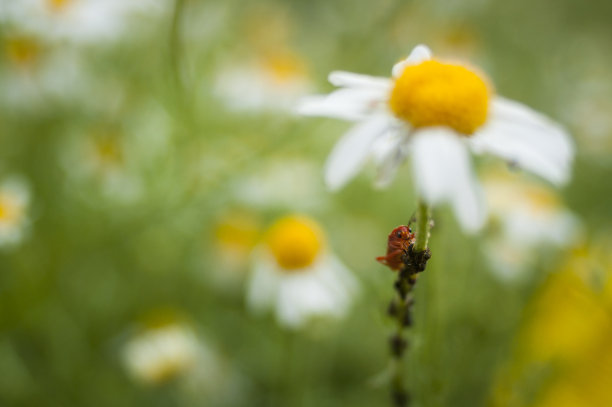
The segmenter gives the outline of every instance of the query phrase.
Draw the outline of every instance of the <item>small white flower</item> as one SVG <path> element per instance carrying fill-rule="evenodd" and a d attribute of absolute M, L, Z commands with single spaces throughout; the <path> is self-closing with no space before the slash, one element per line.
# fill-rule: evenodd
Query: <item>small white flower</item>
<path fill-rule="evenodd" d="M 238 289 L 242 290 L 250 260 L 250 256 L 257 242 L 261 232 L 259 218 L 253 213 L 242 210 L 231 210 L 218 216 L 214 232 L 214 243 L 212 260 L 213 264 L 205 275 L 209 278 L 212 285 L 220 291 L 231 292 Z"/>
<path fill-rule="evenodd" d="M 323 193 L 324 188 L 320 179 L 320 169 L 312 162 L 292 157 L 270 161 L 254 172 L 238 179 L 230 187 L 237 200 L 247 205 L 259 208 L 278 208 L 285 209 L 290 208 L 297 211 L 306 211 L 323 206 L 326 202 Z"/>
<path fill-rule="evenodd" d="M 253 274 L 248 289 L 248 304 L 255 311 L 275 310 L 278 323 L 293 328 L 299 328 L 309 321 L 310 317 L 319 316 L 341 317 L 346 314 L 358 289 L 358 283 L 351 273 L 332 253 L 326 252 L 322 232 L 316 223 L 311 219 L 299 216 L 290 216 L 278 220 L 269 230 L 265 246 L 255 253 Z"/>
<path fill-rule="evenodd" d="M 485 177 L 484 186 L 493 224 L 491 236 L 487 241 L 485 253 L 492 265 L 494 271 L 500 276 L 507 279 L 518 278 L 525 269 L 532 265 L 539 251 L 546 247 L 566 248 L 571 246 L 579 240 L 580 226 L 578 219 L 567 209 L 562 204 L 556 194 L 545 186 L 531 182 L 520 181 L 506 174 L 492 174 Z"/>
<path fill-rule="evenodd" d="M 522 104 L 494 95 L 489 85 L 482 75 L 461 65 L 441 62 L 432 58 L 431 52 L 425 45 L 418 45 L 408 58 L 393 66 L 391 79 L 338 71 L 330 74 L 329 81 L 341 89 L 324 96 L 313 96 L 303 101 L 297 109 L 300 114 L 334 117 L 358 122 L 335 146 L 326 164 L 326 182 L 331 189 L 338 189 L 354 176 L 371 156 L 379 167 L 378 185 L 384 186 L 390 182 L 399 166 L 410 155 L 418 194 L 431 206 L 448 201 L 465 230 L 474 231 L 483 225 L 486 213 L 479 185 L 473 173 L 469 152 L 490 153 L 559 185 L 568 181 L 574 147 L 569 136 L 560 126 Z"/>
<path fill-rule="evenodd" d="M 150 13 L 154 11 L 158 12 L 164 9 L 167 1 L 137 0 L 21 0 L 4 2 L 0 8 L 0 22 L 4 22 L 15 26 L 21 31 L 37 35 L 46 39 L 69 40 L 74 42 L 87 43 L 116 39 L 130 27 L 127 20 L 129 16 L 139 11 Z"/>
<path fill-rule="evenodd" d="M 94 88 L 92 79 L 83 68 L 83 58 L 72 49 L 64 48 L 54 48 L 34 37 L 17 35 L 4 38 L 1 45 L 5 48 L 7 63 L 0 67 L 0 88 L 4 89 L 0 96 L 0 104 L 4 110 L 35 111 L 56 108 L 58 103 L 63 103 L 89 100 Z"/>
<path fill-rule="evenodd" d="M 287 52 L 276 55 L 270 55 L 252 63 L 233 67 L 222 71 L 215 82 L 215 92 L 226 104 L 230 108 L 241 111 L 286 110 L 288 106 L 292 106 L 299 98 L 307 94 L 311 89 L 310 81 L 303 63 L 300 58 L 292 53 Z"/>
<path fill-rule="evenodd" d="M 23 180 L 17 177 L 12 177 L 6 179 L 0 186 L 0 247 L 5 246 L 11 246 L 17 244 L 23 239 L 28 222 L 27 210 L 30 199 L 30 194 L 28 186 Z"/>
<path fill-rule="evenodd" d="M 193 369 L 205 350 L 193 332 L 188 327 L 174 323 L 148 329 L 135 336 L 126 345 L 123 351 L 123 361 L 128 371 L 134 379 L 144 384 L 154 385 L 162 383 L 184 374 Z"/>
<path fill-rule="evenodd" d="M 103 128 L 91 130 L 87 133 L 77 132 L 68 143 L 66 148 L 62 151 L 64 168 L 70 180 L 81 184 L 78 189 L 85 191 L 84 185 L 92 186 L 105 198 L 118 203 L 130 204 L 138 201 L 144 193 L 144 181 L 134 166 L 140 165 L 140 158 L 132 154 L 126 147 L 129 143 L 128 136 L 110 129 Z M 90 189 L 82 196 L 85 198 L 98 200 L 99 196 L 92 196 Z"/>

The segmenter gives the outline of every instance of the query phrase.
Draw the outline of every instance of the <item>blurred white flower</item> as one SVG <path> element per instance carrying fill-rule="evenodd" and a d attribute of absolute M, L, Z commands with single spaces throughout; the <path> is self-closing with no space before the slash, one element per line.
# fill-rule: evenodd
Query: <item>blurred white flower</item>
<path fill-rule="evenodd" d="M 160 11 L 169 2 L 158 0 L 21 0 L 4 2 L 0 8 L 0 21 L 12 26 L 16 26 L 20 31 L 34 34 L 46 39 L 68 40 L 76 42 L 88 43 L 115 39 L 125 32 L 129 27 L 127 18 L 136 12 L 145 12 Z"/>
<path fill-rule="evenodd" d="M 4 90 L 0 95 L 0 102 L 4 109 L 31 110 L 51 109 L 57 106 L 57 102 L 86 101 L 91 98 L 94 83 L 83 68 L 83 61 L 81 57 L 75 50 L 63 48 L 54 48 L 31 36 L 16 35 L 3 38 L 3 50 L 7 63 L 0 67 L 0 86 Z"/>
<path fill-rule="evenodd" d="M 568 181 L 574 150 L 572 142 L 568 135 L 560 126 L 522 104 L 496 96 L 485 78 L 479 73 L 464 66 L 432 59 L 431 51 L 425 45 L 418 45 L 409 57 L 393 66 L 391 79 L 337 71 L 330 74 L 329 79 L 331 83 L 342 88 L 328 95 L 308 97 L 297 107 L 300 114 L 332 117 L 359 122 L 337 143 L 328 160 L 326 168 L 326 182 L 330 188 L 337 189 L 353 178 L 371 155 L 379 167 L 378 185 L 384 186 L 390 182 L 399 166 L 411 154 L 414 180 L 420 197 L 432 205 L 449 202 L 464 230 L 473 231 L 482 226 L 487 216 L 479 185 L 473 173 L 469 152 L 495 154 L 515 166 L 528 170 L 558 185 Z"/>
<path fill-rule="evenodd" d="M 158 385 L 184 375 L 194 369 L 200 358 L 208 352 L 189 327 L 176 323 L 171 323 L 147 329 L 135 336 L 126 344 L 122 354 L 125 367 L 133 378 L 137 381 L 147 385 Z M 206 368 L 214 369 L 213 365 Z"/>
<path fill-rule="evenodd" d="M 555 193 L 543 185 L 518 179 L 507 174 L 493 174 L 485 176 L 484 185 L 492 222 L 492 232 L 485 244 L 485 252 L 492 265 L 494 271 L 500 276 L 507 279 L 518 278 L 524 270 L 533 265 L 533 261 L 539 257 L 537 252 L 547 247 L 565 248 L 578 242 L 580 235 L 580 225 L 578 220 L 569 210 L 564 207 Z"/>
<path fill-rule="evenodd" d="M 237 65 L 232 68 L 223 70 L 216 80 L 215 93 L 226 103 L 228 107 L 237 110 L 288 110 L 301 97 L 311 91 L 311 84 L 304 64 L 298 56 L 290 52 L 280 52 L 272 55 L 267 55 L 256 61 L 245 65 Z"/>
<path fill-rule="evenodd" d="M 606 70 L 604 75 L 595 75 L 591 74 L 573 87 L 570 100 L 564 107 L 564 111 L 568 120 L 576 130 L 578 141 L 582 150 L 594 155 L 608 155 L 612 149 L 612 116 L 610 112 L 612 108 L 612 75 Z"/>
<path fill-rule="evenodd" d="M 0 185 L 0 247 L 17 245 L 23 239 L 28 223 L 27 211 L 30 199 L 30 192 L 27 183 L 19 177 L 8 177 Z"/>
<path fill-rule="evenodd" d="M 294 157 L 270 161 L 261 167 L 258 171 L 238 179 L 231 187 L 236 199 L 250 206 L 261 208 L 289 208 L 299 211 L 311 210 L 325 204 L 326 195 L 320 177 L 320 168 L 312 162 Z"/>
<path fill-rule="evenodd" d="M 216 288 L 227 291 L 240 287 L 245 278 L 251 253 L 258 240 L 260 233 L 260 226 L 257 217 L 253 214 L 245 211 L 233 210 L 218 217 L 214 232 L 214 265 L 207 275 Z"/>
<path fill-rule="evenodd" d="M 126 157 L 125 141 L 126 137 L 122 132 L 112 129 L 103 128 L 92 130 L 90 134 L 84 133 L 75 134 L 68 144 L 66 149 L 62 151 L 63 157 L 63 163 L 67 174 L 75 181 L 82 184 L 90 184 L 97 188 L 102 195 L 111 200 L 126 204 L 136 202 L 143 194 L 144 187 L 142 178 L 129 167 Z"/>
<path fill-rule="evenodd" d="M 341 317 L 345 315 L 358 291 L 358 283 L 349 270 L 331 253 L 326 250 L 323 233 L 318 224 L 311 219 L 301 216 L 290 216 L 279 219 L 267 233 L 266 243 L 255 252 L 253 272 L 248 289 L 248 304 L 256 312 L 274 309 L 279 323 L 290 328 L 299 328 L 316 316 Z"/>

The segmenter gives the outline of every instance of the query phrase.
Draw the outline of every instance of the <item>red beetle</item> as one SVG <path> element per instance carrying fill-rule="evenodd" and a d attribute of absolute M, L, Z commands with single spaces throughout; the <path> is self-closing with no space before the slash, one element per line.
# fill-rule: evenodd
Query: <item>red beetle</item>
<path fill-rule="evenodd" d="M 404 260 L 403 259 L 404 255 L 408 253 L 409 247 L 415 243 L 415 235 L 409 226 L 402 225 L 395 228 L 388 236 L 388 243 L 386 255 L 377 257 L 376 260 L 394 270 L 399 270 L 403 264 Z"/>

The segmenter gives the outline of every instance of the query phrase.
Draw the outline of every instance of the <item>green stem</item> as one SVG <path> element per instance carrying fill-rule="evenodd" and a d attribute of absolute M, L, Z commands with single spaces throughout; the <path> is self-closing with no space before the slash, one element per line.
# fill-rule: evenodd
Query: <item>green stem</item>
<path fill-rule="evenodd" d="M 397 407 L 404 407 L 410 404 L 410 396 L 403 383 L 403 357 L 409 341 L 405 337 L 406 331 L 412 324 L 412 307 L 413 301 L 412 292 L 416 283 L 416 275 L 425 270 L 426 264 L 431 255 L 428 246 L 431 225 L 430 218 L 430 209 L 423 201 L 419 201 L 417 212 L 417 220 L 414 245 L 404 254 L 402 267 L 398 271 L 398 275 L 394 287 L 397 294 L 391 305 L 389 312 L 397 321 L 397 329 L 390 339 L 390 348 L 393 361 L 393 367 L 391 389 L 393 405 Z"/>
<path fill-rule="evenodd" d="M 430 234 L 430 207 L 421 200 L 419 200 L 416 217 L 416 222 L 417 220 L 415 235 L 414 251 L 418 253 L 427 250 L 428 242 Z"/>

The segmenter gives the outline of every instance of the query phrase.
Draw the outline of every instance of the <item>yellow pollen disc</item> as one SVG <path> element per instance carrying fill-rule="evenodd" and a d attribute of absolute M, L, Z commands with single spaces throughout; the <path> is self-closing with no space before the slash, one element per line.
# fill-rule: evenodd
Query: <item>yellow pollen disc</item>
<path fill-rule="evenodd" d="M 259 226 L 257 220 L 247 214 L 237 213 L 231 214 L 233 215 L 222 218 L 215 228 L 215 236 L 217 243 L 223 246 L 248 250 L 254 246 L 257 240 L 259 232 Z"/>
<path fill-rule="evenodd" d="M 50 10 L 55 12 L 63 10 L 72 0 L 47 0 L 47 4 Z"/>
<path fill-rule="evenodd" d="M 104 164 L 110 164 L 121 163 L 122 159 L 122 155 L 120 147 L 116 141 L 112 139 L 105 139 L 103 140 L 97 141 L 97 143 L 94 148 L 95 148 L 95 152 L 99 161 Z"/>
<path fill-rule="evenodd" d="M 537 186 L 526 186 L 525 191 L 526 197 L 532 205 L 533 210 L 539 212 L 548 212 L 556 210 L 560 208 L 561 204 L 559 197 L 550 190 Z"/>
<path fill-rule="evenodd" d="M 389 104 L 392 111 L 397 117 L 406 121 L 416 128 L 431 126 L 447 126 L 464 135 L 470 135 L 486 122 L 487 116 L 490 91 L 485 79 L 463 66 L 445 63 L 434 60 L 429 60 L 416 65 L 407 66 L 402 73 L 396 80 L 390 96 Z"/>
<path fill-rule="evenodd" d="M 28 66 L 35 62 L 39 55 L 40 51 L 38 44 L 30 38 L 14 38 L 8 40 L 5 45 L 6 52 L 10 61 L 21 66 Z"/>
<path fill-rule="evenodd" d="M 321 230 L 317 224 L 312 220 L 304 217 L 296 216 L 291 216 L 280 219 L 270 229 L 267 236 L 267 244 L 274 257 L 281 268 L 288 271 L 292 271 L 304 268 L 310 266 L 314 261 L 320 252 L 323 245 L 324 236 Z"/>
<path fill-rule="evenodd" d="M 304 64 L 298 56 L 288 52 L 268 56 L 263 62 L 264 69 L 268 72 L 275 82 L 282 84 L 283 83 L 289 82 L 298 78 L 302 78 L 306 76 L 306 69 Z"/>
<path fill-rule="evenodd" d="M 19 220 L 21 216 L 22 210 L 21 206 L 15 201 L 15 199 L 9 196 L 4 196 L 0 195 L 0 223 L 9 224 L 15 224 Z"/>

